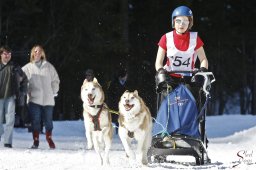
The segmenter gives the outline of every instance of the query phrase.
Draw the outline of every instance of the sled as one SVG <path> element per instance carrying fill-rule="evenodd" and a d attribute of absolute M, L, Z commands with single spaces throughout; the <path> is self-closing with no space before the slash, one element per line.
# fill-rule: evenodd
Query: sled
<path fill-rule="evenodd" d="M 162 83 L 162 85 L 167 91 L 167 96 L 163 97 L 164 95 L 158 92 L 157 103 L 157 110 L 159 111 L 162 107 L 163 101 L 168 103 L 168 112 L 164 113 L 160 112 L 158 113 L 154 123 L 152 143 L 149 149 L 147 154 L 149 163 L 153 163 L 172 162 L 171 160 L 172 156 L 178 155 L 179 156 L 191 156 L 195 158 L 195 165 L 201 165 L 206 164 L 211 162 L 211 161 L 207 153 L 207 143 L 208 143 L 205 130 L 205 119 L 207 111 L 207 104 L 210 97 L 210 92 L 211 84 L 216 80 L 212 72 L 199 72 L 196 70 L 194 71 L 176 71 L 168 72 L 168 74 L 175 73 L 188 73 L 193 74 L 192 81 L 195 81 L 195 76 L 199 75 L 204 77 L 204 83 L 201 89 L 202 89 L 206 99 L 203 106 L 201 102 L 197 107 L 195 102 L 193 105 L 193 98 L 191 98 L 192 101 L 190 105 L 185 105 L 185 107 L 196 107 L 194 118 L 187 117 L 193 120 L 185 120 L 178 125 L 174 125 L 178 122 L 176 121 L 168 121 L 176 114 L 171 114 L 177 110 L 173 109 L 169 109 L 169 106 L 173 103 L 172 99 L 174 98 L 171 93 L 177 89 L 174 89 L 169 93 L 168 89 L 169 85 L 168 79 L 166 79 L 164 75 L 157 75 L 156 79 L 158 84 Z M 175 88 L 182 88 L 187 94 L 187 89 L 181 85 Z M 159 106 L 161 102 L 159 101 L 164 98 L 165 101 L 163 100 L 160 109 Z M 201 108 L 200 112 L 198 112 L 197 108 Z M 160 121 L 161 126 L 157 125 Z M 185 108 L 188 109 L 190 112 L 190 108 Z M 192 126 L 195 130 L 191 129 Z M 167 97 L 169 101 L 166 101 Z M 160 130 L 162 127 L 162 131 Z"/>

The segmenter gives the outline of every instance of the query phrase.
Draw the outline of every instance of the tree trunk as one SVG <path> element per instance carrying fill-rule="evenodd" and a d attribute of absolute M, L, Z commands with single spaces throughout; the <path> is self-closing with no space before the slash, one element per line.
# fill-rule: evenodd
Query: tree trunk
<path fill-rule="evenodd" d="M 253 67 L 254 65 L 253 70 L 254 68 L 253 73 L 253 79 L 252 94 L 252 107 L 251 111 L 252 109 L 252 114 L 255 115 L 256 115 L 256 89 L 255 91 L 256 87 L 256 50 L 254 50 L 254 56 Z"/>
<path fill-rule="evenodd" d="M 128 25 L 129 21 L 128 13 L 129 15 L 128 9 L 129 11 L 128 7 L 129 3 L 128 5 L 128 0 L 121 0 L 120 3 L 121 14 L 120 16 L 121 20 L 120 18 L 122 29 L 122 39 L 125 51 L 127 54 L 129 51 L 129 23 Z"/>
<path fill-rule="evenodd" d="M 1 42 L 2 39 L 1 37 L 2 35 L 2 1 L 0 1 L 0 44 L 2 44 L 2 40 Z"/>

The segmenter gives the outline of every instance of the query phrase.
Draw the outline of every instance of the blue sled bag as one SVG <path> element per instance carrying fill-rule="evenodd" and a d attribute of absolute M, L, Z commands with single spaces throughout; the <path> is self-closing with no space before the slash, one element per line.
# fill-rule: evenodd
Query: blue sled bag
<path fill-rule="evenodd" d="M 157 114 L 157 117 L 153 127 L 153 135 L 155 135 L 165 133 L 172 134 L 174 131 L 177 135 L 178 134 L 186 135 L 194 137 L 200 137 L 199 128 L 199 124 L 197 119 L 198 111 L 195 99 L 190 90 L 186 88 L 186 86 L 182 84 L 180 84 L 180 85 L 168 94 L 161 104 L 161 105 Z M 168 102 L 169 104 L 169 109 L 168 106 Z"/>

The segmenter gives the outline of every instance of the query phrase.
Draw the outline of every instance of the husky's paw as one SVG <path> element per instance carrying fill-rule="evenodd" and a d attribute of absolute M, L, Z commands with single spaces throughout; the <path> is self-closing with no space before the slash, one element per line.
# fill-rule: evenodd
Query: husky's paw
<path fill-rule="evenodd" d="M 88 144 L 87 147 L 88 150 L 92 150 L 93 148 L 93 144 Z"/>
<path fill-rule="evenodd" d="M 111 165 L 110 164 L 109 160 L 106 161 L 105 159 L 103 162 L 103 165 L 107 167 Z"/>
<path fill-rule="evenodd" d="M 102 161 L 104 161 L 104 165 L 109 166 L 110 164 L 109 157 L 108 156 L 104 156 L 104 160 Z"/>
<path fill-rule="evenodd" d="M 148 165 L 148 160 L 142 160 L 141 165 L 146 166 Z"/>
<path fill-rule="evenodd" d="M 143 164 L 135 160 L 129 160 L 129 165 L 130 163 L 131 168 L 140 168 L 144 166 Z"/>

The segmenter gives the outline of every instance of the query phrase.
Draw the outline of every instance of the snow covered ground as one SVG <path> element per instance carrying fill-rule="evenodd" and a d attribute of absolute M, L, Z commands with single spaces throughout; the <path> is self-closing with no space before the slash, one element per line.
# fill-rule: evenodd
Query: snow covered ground
<path fill-rule="evenodd" d="M 137 168 L 130 166 L 126 158 L 123 147 L 118 136 L 114 136 L 113 142 L 110 154 L 110 166 L 100 166 L 96 153 L 92 150 L 86 150 L 86 141 L 85 139 L 83 121 L 79 120 L 80 121 L 58 121 L 54 122 L 54 127 L 53 138 L 57 147 L 54 151 L 49 149 L 45 139 L 45 135 L 40 135 L 40 150 L 27 149 L 32 145 L 32 134 L 27 132 L 27 129 L 15 128 L 14 134 L 13 147 L 12 149 L 4 148 L 2 142 L 0 145 L 0 170 L 11 170 L 15 169 L 32 170 L 71 170 L 75 169 L 79 170 L 84 169 L 88 170 L 93 169 L 98 170 L 102 169 L 106 170 L 119 169 L 117 170 L 128 169 L 132 169 Z M 159 170 L 168 169 L 256 169 L 256 116 L 224 115 L 226 116 L 219 116 L 207 117 L 206 125 L 209 142 L 208 153 L 212 163 L 207 165 L 199 166 L 192 165 L 192 163 L 180 164 L 182 163 L 159 163 L 151 164 L 146 167 L 140 167 L 136 169 L 155 169 Z M 194 159 L 186 157 L 179 157 L 177 161 L 194 161 Z"/>

